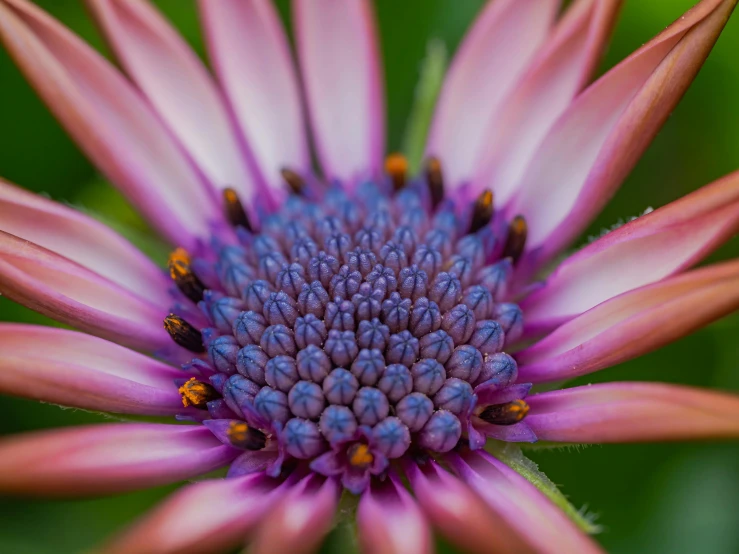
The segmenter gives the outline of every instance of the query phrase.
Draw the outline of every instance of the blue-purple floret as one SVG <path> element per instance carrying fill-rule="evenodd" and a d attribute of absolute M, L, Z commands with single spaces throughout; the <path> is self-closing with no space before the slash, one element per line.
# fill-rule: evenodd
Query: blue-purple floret
<path fill-rule="evenodd" d="M 212 419 L 242 418 L 267 436 L 267 450 L 281 453 L 272 470 L 279 473 L 279 462 L 292 458 L 309 461 L 312 469 L 328 475 L 341 475 L 346 488 L 359 493 L 373 475 L 382 475 L 391 460 L 410 454 L 449 452 L 468 437 L 478 398 L 475 391 L 504 389 L 517 382 L 517 362 L 502 349 L 521 337 L 524 320 L 519 306 L 506 300 L 513 262 L 494 259 L 496 238 L 492 227 L 465 235 L 466 217 L 450 200 L 443 201 L 434 215 L 429 213 L 429 194 L 411 185 L 392 198 L 370 182 L 357 188 L 355 200 L 338 187 L 331 187 L 317 203 L 292 194 L 281 211 L 261 219 L 259 234 L 238 228 L 239 245 L 216 244 L 214 257 L 193 260 L 192 267 L 208 288 L 199 306 L 209 325 L 202 332 L 209 362 L 196 360 L 219 397 L 207 403 Z"/>

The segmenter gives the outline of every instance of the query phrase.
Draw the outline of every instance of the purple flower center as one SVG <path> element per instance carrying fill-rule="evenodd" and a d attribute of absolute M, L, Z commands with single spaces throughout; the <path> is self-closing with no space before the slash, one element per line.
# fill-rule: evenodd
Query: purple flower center
<path fill-rule="evenodd" d="M 199 306 L 207 324 L 199 329 L 184 316 L 170 315 L 164 322 L 174 341 L 201 356 L 186 367 L 200 369 L 201 375 L 180 384 L 184 405 L 208 409 L 205 419 L 229 421 L 228 425 L 205 422 L 222 441 L 247 450 L 272 449 L 286 458 L 311 461 L 334 449 L 351 472 L 368 470 L 375 460 L 395 459 L 407 454 L 433 455 L 449 451 L 469 438 L 469 427 L 477 421 L 497 425 L 513 425 L 525 417 L 528 405 L 521 399 L 493 405 L 477 405 L 479 388 L 500 390 L 516 382 L 516 362 L 501 350 L 519 337 L 522 329 L 521 309 L 505 300 L 509 276 L 525 241 L 525 223 L 518 217 L 510 225 L 494 221 L 492 196 L 487 190 L 472 202 L 461 203 L 445 197 L 439 163 L 433 160 L 420 178 L 407 180 L 402 160 L 390 158 L 385 181 L 360 184 L 352 195 L 336 185 L 326 188 L 309 184 L 292 171 L 283 173 L 293 192 L 279 211 L 261 216 L 255 226 L 232 191 L 224 194 L 227 215 L 236 228 L 238 244 L 215 240 L 213 248 L 192 258 L 179 249 L 170 258 L 170 273 L 182 295 Z"/>

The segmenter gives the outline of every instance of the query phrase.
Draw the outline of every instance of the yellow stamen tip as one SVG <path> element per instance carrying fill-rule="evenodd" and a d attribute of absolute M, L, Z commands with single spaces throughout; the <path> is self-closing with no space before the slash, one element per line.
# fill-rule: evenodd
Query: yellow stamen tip
<path fill-rule="evenodd" d="M 362 467 L 370 465 L 374 460 L 374 456 L 372 455 L 368 446 L 364 444 L 358 444 L 353 447 L 350 452 L 349 459 L 350 464 L 355 467 Z"/>

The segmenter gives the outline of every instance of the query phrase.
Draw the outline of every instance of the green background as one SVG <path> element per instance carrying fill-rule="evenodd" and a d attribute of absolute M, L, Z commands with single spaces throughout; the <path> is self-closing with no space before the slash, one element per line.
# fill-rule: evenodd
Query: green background
<path fill-rule="evenodd" d="M 620 553 L 739 553 L 739 444 L 704 443 L 671 445 L 617 445 L 535 453 L 531 455 L 577 506 L 587 505 L 605 530 L 597 537 L 609 552 Z M 591 235 L 621 219 L 664 204 L 739 167 L 739 22 L 731 21 L 689 92 L 608 208 L 590 229 Z M 135 228 L 139 223 L 66 136 L 24 81 L 4 51 L 0 51 L 0 175 L 26 187 L 98 212 Z M 72 502 L 12 499 L 0 499 L 0 552 L 12 554 L 81 552 L 144 511 L 172 490 L 173 486 L 113 497 Z M 452 52 L 483 2 L 479 0 L 380 0 L 376 1 L 385 60 L 391 149 L 399 148 L 428 40 L 439 37 Z M 739 316 L 735 315 L 648 356 L 579 380 L 583 383 L 622 379 L 659 380 L 739 391 Z M 612 66 L 688 9 L 694 0 L 627 0 L 601 70 Z M 52 426 L 64 426 L 100 420 L 99 416 L 3 397 L 0 430 L 4 434 Z M 45 0 L 38 2 L 98 48 L 104 47 L 79 0 Z M 161 0 L 156 2 L 201 54 L 201 36 L 192 0 Z M 42 322 L 41 318 L 1 298 L 0 319 Z M 739 240 L 732 241 L 711 258 L 722 259 L 738 255 Z M 285 3 L 280 1 L 281 12 L 286 15 Z"/>

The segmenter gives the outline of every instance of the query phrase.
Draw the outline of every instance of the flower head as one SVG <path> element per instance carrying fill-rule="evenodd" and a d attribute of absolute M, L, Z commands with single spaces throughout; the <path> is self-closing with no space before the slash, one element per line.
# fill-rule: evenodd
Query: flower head
<path fill-rule="evenodd" d="M 369 1 L 294 1 L 296 43 L 305 103 L 284 32 L 269 1 L 199 2 L 217 82 L 158 13 L 142 0 L 88 0 L 128 78 L 27 0 L 0 0 L 0 37 L 50 108 L 104 174 L 116 183 L 173 247 L 165 273 L 115 233 L 81 213 L 1 183 L 0 292 L 83 332 L 3 324 L 0 387 L 4 392 L 97 411 L 176 417 L 187 424 L 109 424 L 9 438 L 0 445 L 0 487 L 5 491 L 56 494 L 106 493 L 175 482 L 227 467 L 227 477 L 190 484 L 107 546 L 110 552 L 216 551 L 237 546 L 250 535 L 255 551 L 313 551 L 328 532 L 342 492 L 357 497 L 359 540 L 368 552 L 430 552 L 430 525 L 471 551 L 596 552 L 597 545 L 569 520 L 560 493 L 538 490 L 516 442 L 590 443 L 738 436 L 739 399 L 729 395 L 655 383 L 615 383 L 538 392 L 531 385 L 564 381 L 646 353 L 738 308 L 739 265 L 735 262 L 687 270 L 739 229 L 739 176 L 735 174 L 624 225 L 568 257 L 547 275 L 543 269 L 575 239 L 614 191 L 692 80 L 729 17 L 736 0 L 705 0 L 593 84 L 586 85 L 619 8 L 616 0 L 576 0 L 559 19 L 554 0 L 497 0 L 486 6 L 457 53 L 441 91 L 420 172 L 398 153 L 385 156 L 381 70 Z M 310 144 L 321 169 L 313 171 Z"/>

